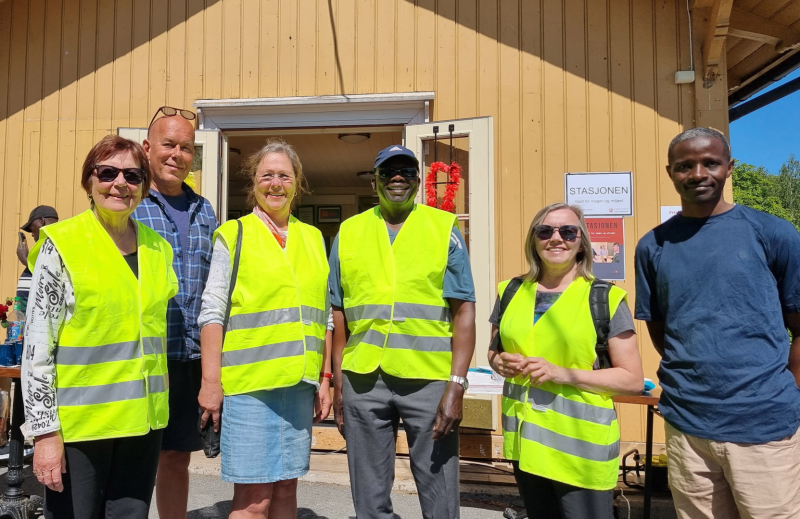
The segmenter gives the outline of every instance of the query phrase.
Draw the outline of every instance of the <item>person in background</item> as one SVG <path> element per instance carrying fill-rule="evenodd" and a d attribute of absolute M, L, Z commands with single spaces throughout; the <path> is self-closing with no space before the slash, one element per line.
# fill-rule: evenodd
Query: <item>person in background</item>
<path fill-rule="evenodd" d="M 613 256 L 610 262 L 613 263 L 619 263 L 623 260 L 620 254 L 620 244 L 615 242 L 613 245 Z"/>
<path fill-rule="evenodd" d="M 190 189 L 185 182 L 192 165 L 194 150 L 194 112 L 163 106 L 156 113 L 143 145 L 153 176 L 151 190 L 134 212 L 133 217 L 154 230 L 170 244 L 174 252 L 173 266 L 179 281 L 179 291 L 169 303 L 167 314 L 167 358 L 170 376 L 170 420 L 164 432 L 156 486 L 156 502 L 160 519 L 186 519 L 189 485 L 188 469 L 192 451 L 202 450 L 202 440 L 197 427 L 200 410 L 197 400 L 201 383 L 200 332 L 197 321 L 201 305 L 201 298 L 208 276 L 212 250 L 212 236 L 217 227 L 217 220 L 210 202 Z"/>
<path fill-rule="evenodd" d="M 800 517 L 800 279 L 800 235 L 789 221 L 724 200 L 724 187 L 735 166 L 728 141 L 720 131 L 703 127 L 687 130 L 675 137 L 669 144 L 667 173 L 681 199 L 682 212 L 647 233 L 638 243 L 635 255 L 636 277 L 636 318 L 645 321 L 661 361 L 658 376 L 662 391 L 658 407 L 665 420 L 669 481 L 678 518 L 685 519 L 723 518 L 784 519 Z"/>
<path fill-rule="evenodd" d="M 328 263 L 321 231 L 294 218 L 290 211 L 306 188 L 302 165 L 293 147 L 275 138 L 246 160 L 243 171 L 250 181 L 249 201 L 254 207 L 252 214 L 224 223 L 215 234 L 211 270 L 199 318 L 202 340 L 203 381 L 199 401 L 203 410 L 202 425 L 211 419 L 215 431 L 221 429 L 222 480 L 235 484 L 230 519 L 295 519 L 297 515 L 297 478 L 309 472 L 312 424 L 327 418 L 330 410 L 330 356 L 325 342 L 329 311 L 327 282 Z M 240 257 L 232 295 L 230 289 L 240 223 L 242 228 Z M 228 304 L 231 314 L 224 329 Z"/>
<path fill-rule="evenodd" d="M 331 249 L 329 284 L 334 317 L 333 354 L 335 390 L 334 405 L 336 425 L 346 441 L 352 494 L 357 517 L 364 519 L 393 519 L 390 494 L 394 477 L 396 432 L 402 418 L 423 517 L 427 519 L 457 519 L 460 513 L 458 428 L 462 418 L 462 399 L 468 385 L 466 378 L 475 343 L 475 294 L 467 250 L 453 214 L 413 202 L 419 186 L 419 163 L 411 150 L 395 144 L 381 151 L 375 160 L 373 186 L 379 196 L 380 205 L 344 221 Z"/>
<path fill-rule="evenodd" d="M 531 223 L 525 242 L 526 259 L 530 266 L 520 287 L 499 319 L 501 297 L 510 280 L 499 283 L 497 300 L 491 318 L 493 339 L 499 332 L 502 348 L 488 351 L 490 367 L 506 378 L 502 401 L 502 424 L 504 440 L 504 457 L 512 461 L 515 477 L 529 517 L 541 519 L 613 519 L 613 492 L 618 480 L 620 433 L 612 396 L 619 394 L 641 394 L 644 380 L 633 320 L 626 303 L 626 292 L 613 285 L 608 295 L 610 315 L 608 342 L 611 365 L 609 369 L 595 369 L 598 361 L 595 348 L 597 337 L 589 304 L 590 292 L 593 280 L 589 235 L 582 212 L 577 206 L 555 203 L 540 210 Z"/>
<path fill-rule="evenodd" d="M 16 295 L 20 300 L 21 311 L 25 313 L 30 290 L 32 273 L 28 268 L 28 259 L 29 249 L 24 234 L 20 233 L 20 237 L 17 249 L 17 257 L 23 265 L 25 267 L 18 281 Z M 58 222 L 59 218 L 55 209 L 49 206 L 41 205 L 32 210 L 28 220 L 21 228 L 21 230 L 29 233 L 33 236 L 34 245 L 39 239 L 39 231 L 43 226 Z"/>
<path fill-rule="evenodd" d="M 150 188 L 151 172 L 141 145 L 111 134 L 93 146 L 82 167 L 81 184 L 88 195 L 92 208 L 76 216 L 40 229 L 42 236 L 29 255 L 34 290 L 28 310 L 21 378 L 25 412 L 24 435 L 35 438 L 33 473 L 45 487 L 44 516 L 51 519 L 122 517 L 129 519 L 148 518 L 163 430 L 169 418 L 166 349 L 168 300 L 176 294 L 178 283 L 172 267 L 172 247 L 154 231 L 129 217 Z"/>

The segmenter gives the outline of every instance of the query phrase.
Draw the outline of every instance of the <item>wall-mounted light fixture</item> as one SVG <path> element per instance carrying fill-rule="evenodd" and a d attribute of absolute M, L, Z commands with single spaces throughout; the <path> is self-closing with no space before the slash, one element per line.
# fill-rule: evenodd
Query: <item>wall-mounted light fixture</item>
<path fill-rule="evenodd" d="M 356 133 L 352 134 L 339 134 L 338 138 L 343 141 L 352 144 L 356 144 L 361 143 L 367 141 L 371 137 L 371 133 Z"/>

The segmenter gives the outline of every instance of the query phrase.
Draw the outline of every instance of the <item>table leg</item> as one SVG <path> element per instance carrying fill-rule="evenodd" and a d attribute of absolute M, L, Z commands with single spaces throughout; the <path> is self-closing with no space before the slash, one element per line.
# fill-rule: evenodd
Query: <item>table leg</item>
<path fill-rule="evenodd" d="M 24 438 L 20 429 L 24 419 L 22 392 L 20 379 L 14 377 L 12 384 L 14 398 L 11 422 L 11 433 L 7 477 L 7 488 L 0 501 L 0 518 L 25 519 L 33 519 L 36 515 L 36 511 L 42 507 L 43 501 L 40 496 L 24 496 L 22 486 L 24 479 L 23 471 L 24 455 Z"/>
<path fill-rule="evenodd" d="M 650 519 L 651 498 L 652 490 L 652 481 L 651 477 L 652 469 L 653 420 L 654 410 L 654 406 L 647 406 L 646 444 L 645 447 L 645 477 L 644 502 L 643 519 Z"/>

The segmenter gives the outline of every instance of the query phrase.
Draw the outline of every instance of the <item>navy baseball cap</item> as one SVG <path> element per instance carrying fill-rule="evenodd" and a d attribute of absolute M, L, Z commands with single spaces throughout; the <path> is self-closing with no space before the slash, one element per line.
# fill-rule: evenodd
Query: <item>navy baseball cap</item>
<path fill-rule="evenodd" d="M 374 164 L 374 168 L 378 168 L 386 161 L 391 158 L 398 156 L 405 156 L 413 159 L 416 165 L 418 166 L 419 162 L 414 153 L 410 150 L 400 145 L 392 145 L 382 150 L 381 150 L 377 156 Z"/>

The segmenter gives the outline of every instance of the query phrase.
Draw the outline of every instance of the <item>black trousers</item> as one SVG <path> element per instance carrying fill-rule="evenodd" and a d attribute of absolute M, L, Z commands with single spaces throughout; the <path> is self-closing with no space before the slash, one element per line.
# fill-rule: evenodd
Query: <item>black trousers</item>
<path fill-rule="evenodd" d="M 45 488 L 44 518 L 52 519 L 147 519 L 155 481 L 161 447 L 163 430 L 156 430 L 142 436 L 66 443 L 67 473 L 63 474 L 64 492 L 56 492 Z"/>
<path fill-rule="evenodd" d="M 573 486 L 528 473 L 520 469 L 518 462 L 512 462 L 515 478 L 529 518 L 534 519 L 613 519 L 613 490 L 604 491 L 592 490 Z"/>

